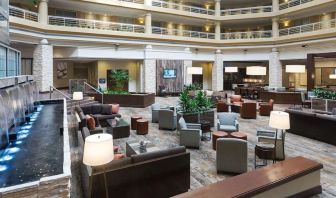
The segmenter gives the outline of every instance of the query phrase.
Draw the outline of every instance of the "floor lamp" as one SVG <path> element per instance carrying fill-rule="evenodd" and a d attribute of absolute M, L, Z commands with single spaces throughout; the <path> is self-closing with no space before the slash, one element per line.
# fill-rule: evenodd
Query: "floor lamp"
<path fill-rule="evenodd" d="M 281 133 L 281 137 L 283 145 L 284 145 L 284 140 L 283 130 L 291 129 L 290 128 L 290 123 L 289 114 L 285 112 L 279 111 L 272 111 L 270 115 L 269 126 L 276 129 L 275 135 L 274 150 L 274 156 L 273 163 L 275 163 L 276 159 L 277 137 L 278 139 L 278 131 L 279 129 Z M 285 158 L 285 155 L 284 146 L 283 147 L 283 152 Z"/>
<path fill-rule="evenodd" d="M 113 139 L 112 135 L 103 133 L 104 134 L 99 134 L 91 135 L 85 138 L 83 161 L 84 164 L 90 166 L 99 166 L 104 165 L 104 179 L 106 198 L 110 197 L 109 196 L 108 188 L 107 184 L 106 175 L 105 165 L 112 161 L 114 157 L 113 140 Z M 94 177 L 92 173 L 91 185 L 92 185 L 92 181 Z"/>
<path fill-rule="evenodd" d="M 231 84 L 231 89 L 229 90 L 233 91 L 232 86 L 232 73 L 237 73 L 238 71 L 238 67 L 225 67 L 224 70 L 225 68 L 225 73 L 229 73 L 230 75 L 230 80 L 229 80 Z M 234 94 L 232 93 L 231 93 L 232 95 Z"/>

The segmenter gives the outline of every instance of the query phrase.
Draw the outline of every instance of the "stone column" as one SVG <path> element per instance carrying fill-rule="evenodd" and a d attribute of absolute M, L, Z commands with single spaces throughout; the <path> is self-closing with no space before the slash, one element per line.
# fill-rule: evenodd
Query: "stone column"
<path fill-rule="evenodd" d="M 145 92 L 152 93 L 156 93 L 156 60 L 151 57 L 152 47 L 151 45 L 148 45 L 145 47 L 144 56 L 145 54 L 144 59 L 142 71 L 142 91 Z"/>
<path fill-rule="evenodd" d="M 145 0 L 144 3 L 146 6 L 152 6 L 152 0 Z"/>
<path fill-rule="evenodd" d="M 173 23 L 171 22 L 169 22 L 167 23 L 168 35 L 173 35 L 174 27 Z"/>
<path fill-rule="evenodd" d="M 192 75 L 188 74 L 187 69 L 188 71 L 188 67 L 192 67 L 192 60 L 184 60 L 184 84 L 187 85 L 192 84 Z M 185 50 L 184 50 L 186 54 L 191 54 L 190 48 L 185 48 Z"/>
<path fill-rule="evenodd" d="M 168 3 L 168 8 L 173 9 L 173 2 L 174 4 L 173 0 L 169 0 Z"/>
<path fill-rule="evenodd" d="M 215 52 L 215 57 L 214 62 L 212 68 L 212 90 L 216 91 L 220 91 L 223 90 L 223 74 L 224 70 L 223 65 L 223 55 L 220 49 Z"/>
<path fill-rule="evenodd" d="M 36 78 L 38 88 L 40 92 L 47 92 L 50 90 L 50 86 L 53 86 L 53 46 L 49 44 L 48 45 L 48 40 L 45 39 L 41 40 L 39 45 L 37 45 L 33 53 L 33 73 L 35 80 Z"/>
<path fill-rule="evenodd" d="M 152 34 L 152 18 L 151 13 L 147 13 L 145 16 L 145 33 L 148 34 Z"/>
<path fill-rule="evenodd" d="M 282 66 L 279 55 L 279 52 L 277 48 L 273 48 L 270 54 L 269 59 L 269 87 L 276 87 L 274 88 L 282 87 Z"/>
<path fill-rule="evenodd" d="M 178 27 L 178 36 L 183 36 L 183 31 L 184 27 L 183 29 L 183 24 L 179 24 Z"/>
<path fill-rule="evenodd" d="M 179 4 L 179 10 L 183 10 L 183 1 L 181 1 L 177 4 Z"/>
<path fill-rule="evenodd" d="M 331 20 L 332 20 L 332 16 L 331 13 L 325 13 L 327 14 L 323 14 L 321 18 L 323 23 L 322 22 L 322 27 L 323 29 L 327 29 L 331 27 L 330 19 Z"/>
<path fill-rule="evenodd" d="M 275 18 L 272 18 L 272 32 L 273 38 L 278 38 L 279 36 L 279 19 L 277 17 L 273 17 Z"/>
<path fill-rule="evenodd" d="M 218 20 L 215 24 L 215 39 L 217 40 L 221 40 L 221 24 Z"/>
<path fill-rule="evenodd" d="M 39 0 L 38 12 L 39 16 L 39 22 L 46 25 L 48 24 L 48 0 Z"/>
<path fill-rule="evenodd" d="M 219 17 L 220 15 L 221 17 L 221 4 L 220 6 L 221 0 L 215 0 L 215 16 Z"/>
<path fill-rule="evenodd" d="M 279 0 L 272 0 L 272 8 L 273 12 L 278 12 L 279 10 Z"/>

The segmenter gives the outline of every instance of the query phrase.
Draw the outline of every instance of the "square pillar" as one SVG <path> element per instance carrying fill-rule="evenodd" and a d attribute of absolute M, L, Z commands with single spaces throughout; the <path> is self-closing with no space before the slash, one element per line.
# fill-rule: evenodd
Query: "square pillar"
<path fill-rule="evenodd" d="M 53 46 L 48 44 L 47 40 L 43 39 L 40 43 L 41 44 L 37 45 L 33 53 L 33 72 L 34 78 L 37 82 L 37 86 L 38 86 L 40 92 L 46 92 L 50 91 L 50 86 L 53 86 Z"/>
<path fill-rule="evenodd" d="M 147 45 L 145 49 L 145 58 L 143 62 L 143 66 L 141 71 L 142 73 L 142 90 L 143 92 L 152 93 L 156 93 L 156 60 L 150 57 L 150 54 L 152 50 L 152 46 L 151 45 Z"/>
<path fill-rule="evenodd" d="M 224 84 L 223 83 L 223 74 L 224 70 L 223 65 L 223 55 L 220 49 L 215 52 L 215 56 L 214 63 L 212 69 L 212 90 L 217 91 L 222 91 L 223 89 Z"/>
<path fill-rule="evenodd" d="M 192 84 L 192 76 L 190 73 L 189 75 L 187 71 L 189 67 L 192 67 L 192 60 L 184 60 L 184 83 L 185 85 L 189 85 Z"/>
<path fill-rule="evenodd" d="M 275 88 L 282 87 L 282 64 L 280 60 L 279 53 L 279 51 L 275 48 L 273 48 L 270 54 L 269 59 L 269 87 L 273 87 Z"/>

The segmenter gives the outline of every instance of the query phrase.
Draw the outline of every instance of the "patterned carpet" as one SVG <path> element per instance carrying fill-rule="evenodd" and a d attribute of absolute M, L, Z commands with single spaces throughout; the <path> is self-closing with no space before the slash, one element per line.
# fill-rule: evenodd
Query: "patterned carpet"
<path fill-rule="evenodd" d="M 303 156 L 317 161 L 323 164 L 324 168 L 321 174 L 321 178 L 323 191 L 323 194 L 315 197 L 336 197 L 336 147 L 331 145 L 316 141 L 292 134 L 287 133 L 286 137 L 285 146 L 286 158 L 298 156 Z M 216 153 L 212 148 L 212 141 L 202 141 L 201 149 L 188 149 L 191 155 L 191 190 L 234 176 L 226 174 L 217 174 L 215 164 Z M 159 147 L 164 148 L 179 144 L 179 139 L 177 131 L 158 130 L 158 124 L 149 122 L 149 134 L 145 136 L 137 136 L 134 131 L 131 131 L 131 136 L 127 138 L 115 140 L 114 143 L 120 146 L 124 152 L 125 150 L 125 142 L 129 140 L 149 140 Z M 256 120 L 239 119 L 240 125 L 240 131 L 246 132 L 248 135 L 248 169 L 249 171 L 254 169 L 254 146 L 256 142 L 256 129 L 267 127 L 269 119 L 269 117 L 262 117 L 258 116 Z M 72 190 L 71 197 L 82 197 L 78 168 L 78 164 L 81 163 L 81 159 L 78 159 L 77 153 L 76 140 L 72 138 L 72 159 L 73 165 Z M 149 107 L 144 109 L 132 108 L 121 108 L 120 112 L 125 120 L 129 122 L 132 115 L 140 115 L 151 122 L 151 109 Z M 156 102 L 164 106 L 177 105 L 177 97 L 169 97 L 167 98 L 156 98 Z M 282 110 L 288 107 L 284 105 L 275 105 L 275 110 Z"/>

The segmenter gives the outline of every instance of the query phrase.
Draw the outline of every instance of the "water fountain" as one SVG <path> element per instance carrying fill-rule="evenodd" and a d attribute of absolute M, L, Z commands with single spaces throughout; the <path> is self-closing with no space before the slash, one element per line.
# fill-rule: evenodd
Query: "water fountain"
<path fill-rule="evenodd" d="M 0 118 L 1 116 L 0 123 L 0 150 L 7 147 L 8 143 L 9 143 L 8 130 L 7 112 L 6 110 L 4 101 L 0 93 Z"/>

